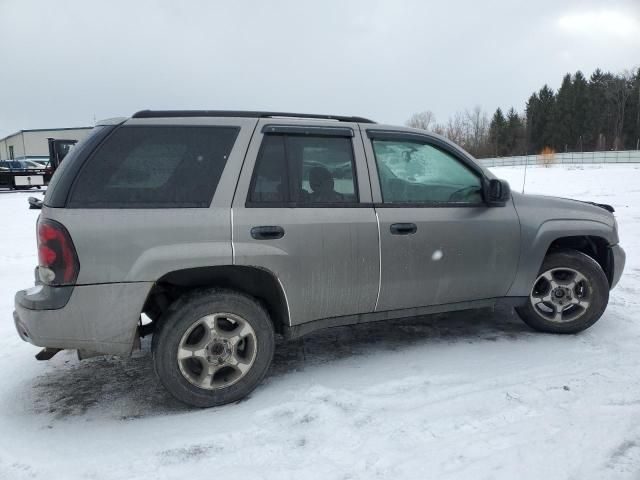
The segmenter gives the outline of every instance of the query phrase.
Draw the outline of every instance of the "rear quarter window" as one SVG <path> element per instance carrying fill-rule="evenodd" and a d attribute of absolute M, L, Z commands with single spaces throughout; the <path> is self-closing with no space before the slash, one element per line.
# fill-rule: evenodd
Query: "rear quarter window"
<path fill-rule="evenodd" d="M 69 208 L 205 208 L 209 206 L 240 129 L 236 127 L 142 126 L 124 126 L 115 131 L 100 147 L 82 168 L 74 183 L 68 204 Z"/>

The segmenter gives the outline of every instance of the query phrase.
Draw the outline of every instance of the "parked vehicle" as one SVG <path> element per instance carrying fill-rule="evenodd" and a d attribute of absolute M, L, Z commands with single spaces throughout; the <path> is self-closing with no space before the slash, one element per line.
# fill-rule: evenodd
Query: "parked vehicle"
<path fill-rule="evenodd" d="M 49 161 L 48 159 L 43 159 L 37 158 L 39 159 L 32 159 L 31 161 L 37 164 L 38 164 L 39 167 L 45 167 L 48 165 Z"/>
<path fill-rule="evenodd" d="M 7 187 L 14 189 L 29 189 L 35 187 L 39 189 L 48 184 L 53 174 L 70 150 L 72 146 L 76 144 L 78 140 L 58 139 L 48 138 L 49 154 L 49 160 L 43 164 L 41 160 L 23 159 L 16 159 L 0 161 L 0 186 Z M 41 200 L 31 196 L 29 199 L 30 208 L 41 208 Z"/>
<path fill-rule="evenodd" d="M 73 146 L 79 142 L 73 139 L 62 139 L 48 138 L 48 144 L 49 156 L 48 165 L 51 169 L 52 173 L 59 167 L 61 162 L 68 154 Z"/>
<path fill-rule="evenodd" d="M 34 187 L 41 188 L 45 183 L 45 177 L 47 174 L 47 170 L 36 163 L 28 160 L 2 160 L 0 163 L 0 186 L 7 187 L 14 189 L 29 189 Z"/>
<path fill-rule="evenodd" d="M 273 358 L 275 333 L 291 339 L 321 328 L 504 304 L 512 306 L 529 326 L 544 332 L 577 333 L 598 321 L 624 268 L 625 254 L 619 244 L 617 224 L 611 207 L 567 199 L 511 193 L 509 185 L 478 164 L 467 152 L 440 136 L 420 130 L 376 124 L 364 118 L 263 112 L 141 111 L 129 118 L 100 123 L 86 139 L 74 148 L 52 180 L 37 224 L 39 260 L 35 287 L 16 293 L 14 320 L 21 339 L 44 348 L 36 358 L 47 359 L 61 349 L 78 349 L 81 358 L 96 354 L 130 355 L 143 335 L 152 334 L 153 365 L 160 380 L 177 399 L 202 408 L 237 401 L 254 389 L 265 375 Z"/>
<path fill-rule="evenodd" d="M 77 140 L 48 138 L 49 159 L 46 162 L 44 166 L 45 171 L 44 180 L 45 184 L 49 183 L 53 174 L 57 169 L 64 158 L 68 154 L 71 149 L 77 142 Z M 29 209 L 42 209 L 42 200 L 35 197 L 28 197 Z"/>
<path fill-rule="evenodd" d="M 7 170 L 43 170 L 45 166 L 35 161 L 27 159 L 22 159 L 20 160 L 8 160 L 0 161 L 0 168 Z"/>

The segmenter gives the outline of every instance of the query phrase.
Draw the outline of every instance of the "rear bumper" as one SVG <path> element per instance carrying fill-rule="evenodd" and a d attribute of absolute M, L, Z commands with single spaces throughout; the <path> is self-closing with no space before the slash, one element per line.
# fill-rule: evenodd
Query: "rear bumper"
<path fill-rule="evenodd" d="M 22 339 L 37 346 L 64 349 L 80 349 L 100 353 L 125 356 L 130 354 L 133 348 L 139 317 L 152 282 L 133 282 L 69 287 L 49 287 L 38 285 L 30 289 L 17 292 L 15 296 L 15 310 L 13 316 L 17 332 Z"/>
<path fill-rule="evenodd" d="M 626 259 L 626 255 L 624 250 L 618 245 L 614 245 L 609 247 L 613 261 L 613 269 L 610 288 L 613 289 L 617 284 L 623 272 L 625 264 Z"/>

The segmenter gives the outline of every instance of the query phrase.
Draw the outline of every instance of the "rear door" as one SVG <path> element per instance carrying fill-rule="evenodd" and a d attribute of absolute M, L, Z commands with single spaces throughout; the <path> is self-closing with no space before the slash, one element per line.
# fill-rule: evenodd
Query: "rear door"
<path fill-rule="evenodd" d="M 304 124 L 294 120 L 278 119 L 264 119 L 259 121 L 247 153 L 233 203 L 233 248 L 234 264 L 265 268 L 277 276 L 285 292 L 292 326 L 319 319 L 374 311 L 379 279 L 379 254 L 377 220 L 371 201 L 371 193 L 364 154 L 357 124 L 315 121 Z"/>
<path fill-rule="evenodd" d="M 380 225 L 381 255 L 381 284 L 377 310 L 382 311 L 487 299 L 504 296 L 515 276 L 519 255 L 519 221 L 512 200 L 502 207 L 489 207 L 483 200 L 482 188 L 483 172 L 445 142 L 429 136 L 389 130 L 367 129 L 364 138 L 372 179 L 373 196 Z"/>

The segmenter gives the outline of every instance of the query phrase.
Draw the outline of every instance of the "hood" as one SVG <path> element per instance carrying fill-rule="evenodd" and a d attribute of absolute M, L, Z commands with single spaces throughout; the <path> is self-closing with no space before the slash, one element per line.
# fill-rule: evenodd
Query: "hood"
<path fill-rule="evenodd" d="M 615 225 L 615 219 L 612 212 L 613 208 L 607 205 L 558 197 L 540 195 L 524 194 L 514 193 L 512 195 L 513 200 L 519 215 L 526 218 L 536 218 L 540 224 L 548 220 L 587 220 L 596 221 L 607 225 L 613 228 Z"/>
<path fill-rule="evenodd" d="M 603 204 L 594 202 L 586 201 L 581 201 L 584 203 L 590 204 L 596 206 L 605 210 L 611 213 L 614 213 L 615 211 L 614 207 L 608 204 Z"/>

